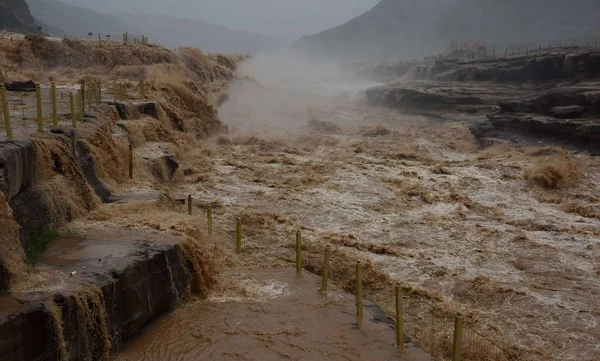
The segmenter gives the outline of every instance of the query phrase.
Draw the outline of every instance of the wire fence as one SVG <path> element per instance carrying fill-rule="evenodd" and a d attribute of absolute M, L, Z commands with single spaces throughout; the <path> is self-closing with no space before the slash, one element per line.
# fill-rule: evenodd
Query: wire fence
<path fill-rule="evenodd" d="M 442 359 L 450 359 L 452 355 L 453 333 L 454 319 L 430 304 L 422 301 L 405 297 L 404 300 L 404 319 L 405 331 L 414 343 L 418 345 L 426 351 L 432 356 Z"/>
<path fill-rule="evenodd" d="M 404 297 L 403 315 L 406 334 L 410 337 L 412 341 L 438 360 L 455 360 L 457 353 L 456 347 L 459 347 L 458 353 L 460 360 L 471 361 L 515 361 L 508 350 L 470 327 L 463 325 L 461 316 L 451 316 L 448 312 L 425 301 L 408 297 Z M 457 332 L 461 334 L 457 340 Z"/>
<path fill-rule="evenodd" d="M 538 43 L 527 43 L 511 44 L 507 46 L 499 48 L 487 48 L 476 50 L 467 49 L 453 51 L 446 55 L 441 55 L 442 58 L 451 59 L 484 60 L 502 58 L 516 58 L 526 56 L 559 55 L 574 51 L 587 50 L 598 48 L 600 44 L 598 38 L 586 38 L 587 40 L 572 41 L 570 40 L 550 42 L 546 44 Z"/>
<path fill-rule="evenodd" d="M 37 131 L 41 133 L 59 126 L 70 126 L 77 129 L 78 123 L 84 122 L 87 112 L 98 104 L 114 102 L 124 102 L 130 99 L 145 99 L 146 85 L 142 82 L 134 84 L 120 80 L 103 83 L 99 80 L 87 79 L 78 84 L 66 86 L 56 86 L 52 84 L 43 84 L 25 83 L 16 85 L 12 84 L 17 90 L 8 91 L 4 85 L 0 84 L 0 138 L 5 137 L 9 140 L 13 139 L 15 134 L 25 136 Z"/>

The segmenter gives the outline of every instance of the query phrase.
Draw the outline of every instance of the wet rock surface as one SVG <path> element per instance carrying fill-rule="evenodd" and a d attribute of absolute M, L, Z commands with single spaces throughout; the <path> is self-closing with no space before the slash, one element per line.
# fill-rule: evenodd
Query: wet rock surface
<path fill-rule="evenodd" d="M 108 102 L 107 104 L 116 108 L 117 111 L 121 120 L 128 120 L 132 119 L 132 115 L 130 110 L 127 104 L 126 103 L 118 102 Z"/>
<path fill-rule="evenodd" d="M 125 341 L 130 339 L 150 321 L 165 312 L 172 310 L 177 303 L 190 293 L 191 271 L 179 244 L 182 240 L 177 237 L 138 231 L 100 228 L 92 231 L 89 236 L 74 238 L 64 238 L 54 243 L 40 258 L 40 263 L 49 268 L 47 283 L 24 294 L 16 292 L 0 299 L 0 352 L 5 360 L 11 361 L 70 360 L 98 360 L 117 351 Z M 57 327 L 56 320 L 58 316 L 61 321 L 62 328 Z M 65 290 L 52 291 L 57 288 Z"/>
<path fill-rule="evenodd" d="M 474 135 L 480 138 L 498 137 L 501 133 L 513 133 L 517 132 L 544 138 L 544 144 L 561 144 L 567 147 L 591 152 L 596 155 L 600 149 L 597 145 L 600 139 L 600 121 L 598 117 L 600 113 L 600 84 L 596 81 L 589 81 L 576 84 L 563 85 L 540 92 L 536 92 L 499 101 L 500 112 L 487 115 L 487 123 L 480 121 L 473 122 L 470 127 Z M 506 134 L 502 135 L 506 139 Z"/>
<path fill-rule="evenodd" d="M 57 205 L 51 194 L 45 189 L 39 189 L 31 188 L 21 193 L 10 201 L 9 204 L 13 211 L 14 218 L 20 227 L 19 230 L 20 238 L 24 248 L 28 248 L 29 236 L 32 231 L 39 230 L 49 225 L 59 223 L 59 215 Z"/>
<path fill-rule="evenodd" d="M 526 56 L 510 58 L 498 58 L 475 61 L 461 61 L 443 60 L 428 64 L 419 65 L 407 72 L 407 78 L 413 80 L 458 81 L 462 82 L 467 81 L 523 82 L 534 81 L 547 81 L 559 79 L 571 79 L 579 81 L 590 79 L 600 75 L 600 49 L 581 49 L 571 48 L 567 53 L 557 54 L 530 54 Z"/>
<path fill-rule="evenodd" d="M 29 140 L 17 140 L 11 141 L 0 142 L 0 190 L 6 194 L 8 199 L 13 198 L 31 185 L 34 173 L 35 154 L 34 153 L 33 143 Z"/>
<path fill-rule="evenodd" d="M 95 161 L 89 149 L 83 141 L 77 139 L 76 146 L 76 157 L 77 163 L 83 174 L 88 184 L 93 188 L 95 193 L 101 200 L 104 204 L 110 200 L 112 193 L 110 189 L 102 179 L 97 175 Z M 71 137 L 78 136 L 75 134 L 71 134 Z"/>
<path fill-rule="evenodd" d="M 171 144 L 167 143 L 157 142 L 155 143 L 146 143 L 143 147 L 138 150 L 142 155 L 142 159 L 150 173 L 151 176 L 158 182 L 164 182 L 172 179 L 179 167 L 179 162 L 177 158 L 173 153 Z"/>
<path fill-rule="evenodd" d="M 588 152 L 593 155 L 600 155 L 600 145 L 598 141 L 598 129 L 600 122 L 596 119 L 563 120 L 546 116 L 531 114 L 491 114 L 486 117 L 474 120 L 469 123 L 469 129 L 478 140 L 482 148 L 504 143 L 526 146 L 555 146 L 578 152 L 583 151 Z"/>
<path fill-rule="evenodd" d="M 145 103 L 138 104 L 137 107 L 138 110 L 141 115 L 146 115 L 158 119 L 158 114 L 159 110 L 158 109 L 159 105 L 155 102 L 143 102 Z"/>
<path fill-rule="evenodd" d="M 438 88 L 426 85 L 409 87 L 399 86 L 384 86 L 371 88 L 367 90 L 367 97 L 372 104 L 378 104 L 401 107 L 406 106 L 410 107 L 425 108 L 431 107 L 438 108 L 445 108 L 460 105 L 479 105 L 483 104 L 483 100 L 479 97 L 465 92 L 441 92 Z"/>
<path fill-rule="evenodd" d="M 28 81 L 18 81 L 10 82 L 6 84 L 6 90 L 10 91 L 31 92 L 35 92 L 36 90 L 36 84 L 34 81 L 30 80 Z"/>
<path fill-rule="evenodd" d="M 514 95 L 527 95 L 527 89 L 516 89 L 510 85 L 491 83 L 467 83 L 449 82 L 445 83 L 422 81 L 400 81 L 370 88 L 365 91 L 370 104 L 375 105 L 383 105 L 392 107 L 424 109 L 460 109 L 460 107 L 469 106 L 475 107 L 482 106 L 497 106 L 499 100 Z"/>
<path fill-rule="evenodd" d="M 49 361 L 59 359 L 57 339 L 53 332 L 54 324 L 48 310 L 44 307 L 43 303 L 38 301 L 28 302 L 12 299 L 4 297 L 0 297 L 0 340 L 0 351 L 3 360 L 12 361 L 23 361 L 27 360 L 36 361 Z"/>
<path fill-rule="evenodd" d="M 576 105 L 571 105 L 569 106 L 558 106 L 551 109 L 550 111 L 555 117 L 560 118 L 566 119 L 571 118 L 579 118 L 584 113 L 586 109 L 584 106 Z"/>
<path fill-rule="evenodd" d="M 551 144 L 598 153 L 598 128 L 600 112 L 600 82 L 593 78 L 600 75 L 600 50 L 593 49 L 588 51 L 572 51 L 566 54 L 558 54 L 467 62 L 439 61 L 432 64 L 415 66 L 402 80 L 371 88 L 366 91 L 369 103 L 405 109 L 438 110 L 453 110 L 466 114 L 487 114 L 487 118 L 478 118 L 470 123 L 471 132 L 485 145 L 483 139 L 499 139 L 520 144 Z M 413 79 L 428 79 L 432 81 Z"/>

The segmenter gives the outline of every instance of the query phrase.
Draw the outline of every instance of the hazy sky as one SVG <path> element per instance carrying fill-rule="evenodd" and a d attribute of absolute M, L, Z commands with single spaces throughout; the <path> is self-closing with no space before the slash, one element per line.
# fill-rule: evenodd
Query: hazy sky
<path fill-rule="evenodd" d="M 129 12 L 152 14 L 163 14 L 194 18 L 217 24 L 253 32 L 289 36 L 299 36 L 318 32 L 340 24 L 372 8 L 380 0 L 61 0 L 69 3 L 83 6 L 106 13 Z"/>

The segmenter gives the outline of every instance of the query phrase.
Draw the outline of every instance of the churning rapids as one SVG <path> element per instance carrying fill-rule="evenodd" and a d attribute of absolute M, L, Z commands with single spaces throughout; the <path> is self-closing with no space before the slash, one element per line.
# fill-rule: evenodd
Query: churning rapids
<path fill-rule="evenodd" d="M 481 150 L 466 126 L 470 116 L 449 114 L 441 118 L 367 106 L 361 94 L 368 85 L 342 81 L 336 72 L 313 65 L 258 59 L 243 65 L 240 71 L 255 77 L 232 85 L 228 101 L 221 107 L 220 115 L 231 131 L 185 157 L 186 179 L 174 192 L 182 197 L 189 194 L 216 209 L 216 226 L 225 245 L 233 245 L 235 217 L 242 216 L 245 236 L 243 257 L 225 267 L 253 269 L 291 266 L 293 230 L 301 228 L 308 245 L 308 264 L 319 264 L 324 244 L 332 244 L 347 255 L 342 261 L 365 259 L 393 282 L 407 282 L 422 292 L 437 295 L 449 309 L 467 312 L 474 327 L 491 338 L 517 350 L 523 359 L 542 360 L 551 356 L 562 360 L 599 359 L 600 309 L 596 301 L 600 292 L 600 221 L 576 206 L 581 199 L 597 199 L 599 160 L 584 154 L 569 155 L 557 148 L 519 148 L 504 144 Z M 218 302 L 210 301 L 187 304 L 155 325 L 136 342 L 137 347 L 151 345 L 142 354 L 127 349 L 120 359 L 186 359 L 185 350 L 214 353 L 207 327 L 218 319 Z M 537 166 L 567 157 L 584 169 L 581 179 L 566 191 L 546 191 L 529 182 L 526 175 Z M 392 300 L 376 293 L 367 295 L 389 312 L 392 308 Z M 246 283 L 243 294 L 261 295 L 266 285 Z M 334 279 L 341 286 L 351 282 L 352 272 L 338 272 Z M 230 295 L 225 287 L 217 291 L 219 297 L 239 297 L 240 287 L 233 287 Z M 259 332 L 251 340 L 268 345 L 271 339 Z M 281 326 L 285 333 L 299 332 L 292 323 Z M 248 316 L 261 311 L 244 304 Z M 336 264 L 333 269 L 348 270 L 348 265 Z M 228 318 L 224 330 L 236 328 Z M 269 292 L 281 292 L 274 285 Z"/>

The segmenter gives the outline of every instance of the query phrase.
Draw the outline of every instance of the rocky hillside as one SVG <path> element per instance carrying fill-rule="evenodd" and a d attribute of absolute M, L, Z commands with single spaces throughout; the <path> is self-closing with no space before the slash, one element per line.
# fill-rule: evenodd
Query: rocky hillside
<path fill-rule="evenodd" d="M 600 24 L 597 20 L 600 15 L 600 3 L 595 0 L 575 0 L 569 1 L 547 0 L 459 0 L 436 24 L 436 36 L 448 40 L 482 40 L 491 46 L 503 47 L 508 44 L 532 42 L 537 46 L 538 41 L 545 45 L 551 40 L 556 46 L 558 41 L 563 41 L 564 46 L 568 40 L 575 40 L 590 37 L 597 37 L 600 33 Z"/>
<path fill-rule="evenodd" d="M 295 44 L 296 48 L 303 49 L 313 54 L 350 60 L 370 60 L 392 58 L 415 58 L 437 53 L 446 49 L 452 40 L 465 41 L 481 41 L 490 46 L 503 47 L 509 44 L 529 42 L 569 40 L 592 36 L 599 33 L 600 27 L 596 19 L 600 16 L 600 4 L 594 0 L 576 0 L 567 2 L 556 0 L 425 0 L 421 1 L 401 0 L 382 0 L 371 10 L 344 24 L 317 34 L 303 37 Z"/>
<path fill-rule="evenodd" d="M 25 0 L 0 0 L 0 30 L 5 30 L 30 33 L 34 33 L 37 32 L 37 27 L 34 19 Z"/>
<path fill-rule="evenodd" d="M 295 43 L 294 47 L 306 50 L 312 54 L 354 60 L 368 60 L 397 57 L 403 54 L 418 54 L 439 48 L 438 44 L 431 44 L 433 19 L 440 15 L 447 6 L 443 0 L 425 0 L 421 1 L 401 0 L 381 0 L 374 8 L 352 20 L 339 26 L 314 35 L 304 37 Z"/>

